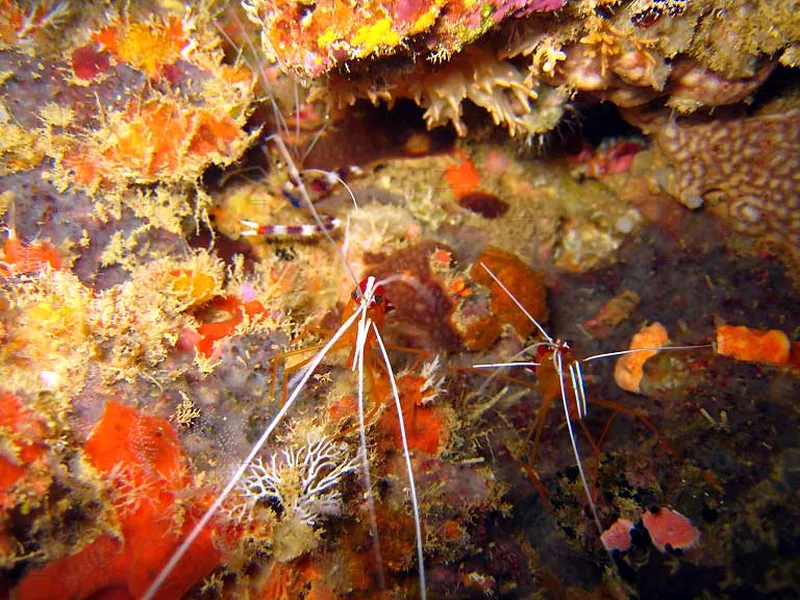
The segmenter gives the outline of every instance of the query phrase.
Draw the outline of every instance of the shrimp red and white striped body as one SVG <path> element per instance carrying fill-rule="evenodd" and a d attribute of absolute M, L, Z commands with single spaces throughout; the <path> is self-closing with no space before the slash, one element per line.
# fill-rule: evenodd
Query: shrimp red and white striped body
<path fill-rule="evenodd" d="M 342 227 L 342 220 L 338 218 L 327 215 L 321 215 L 322 224 L 316 223 L 305 223 L 292 225 L 274 224 L 259 224 L 253 221 L 247 220 L 242 220 L 241 224 L 246 227 L 240 234 L 245 237 L 261 236 L 267 238 L 311 238 L 335 231 Z"/>

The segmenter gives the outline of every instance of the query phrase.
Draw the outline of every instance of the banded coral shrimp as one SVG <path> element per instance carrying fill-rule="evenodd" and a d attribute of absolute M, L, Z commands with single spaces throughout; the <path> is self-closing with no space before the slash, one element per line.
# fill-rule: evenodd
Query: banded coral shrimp
<path fill-rule="evenodd" d="M 398 414 L 397 425 L 400 435 L 415 535 L 415 556 L 418 574 L 419 598 L 427 598 L 420 509 L 397 379 L 380 331 L 385 315 L 393 309 L 383 287 L 393 278 L 378 279 L 373 276 L 357 279 L 343 252 L 330 235 L 332 229 L 339 226 L 340 220 L 322 217 L 316 210 L 303 176 L 282 137 L 276 134 L 267 139 L 277 147 L 291 187 L 283 190 L 290 201 L 295 195 L 314 218 L 314 224 L 298 226 L 259 225 L 244 219 L 244 237 L 262 235 L 266 237 L 323 235 L 336 250 L 349 277 L 355 285 L 340 325 L 320 347 L 306 349 L 313 353 L 286 388 L 288 394 L 249 451 L 192 529 L 166 563 L 144 595 L 146 599 L 156 597 L 175 568 L 191 551 L 192 545 L 207 529 L 220 512 L 226 510 L 226 500 L 242 489 L 254 504 L 259 499 L 273 501 L 284 512 L 296 511 L 311 525 L 334 504 L 338 504 L 342 496 L 336 488 L 339 478 L 354 470 L 355 465 L 360 463 L 364 482 L 364 498 L 371 516 L 377 559 L 381 562 L 373 505 L 373 493 L 368 455 L 367 429 L 374 414 L 382 409 L 382 400 L 374 397 L 368 414 L 366 410 L 365 394 L 368 388 L 375 395 L 373 369 L 378 370 L 387 381 Z M 308 444 L 299 450 L 290 448 L 272 456 L 271 461 L 262 461 L 259 455 L 303 395 L 308 394 L 309 383 L 322 363 L 334 352 L 343 348 L 351 348 L 346 368 L 357 373 L 357 406 L 359 442 L 357 461 L 350 460 L 341 449 L 337 450 L 327 437 L 308 438 Z M 277 472 L 284 468 L 303 469 L 303 494 L 317 495 L 318 512 L 306 503 L 290 503 L 281 495 Z M 316 171 L 330 182 L 342 183 L 352 197 L 352 192 L 338 175 Z M 277 121 L 282 121 L 277 105 L 271 100 Z M 382 568 L 379 564 L 380 586 L 384 586 Z M 264 79 L 265 87 L 269 90 L 269 82 Z M 377 365 L 372 355 L 378 355 Z M 349 435 L 346 431 L 337 437 Z"/>
<path fill-rule="evenodd" d="M 533 466 L 540 444 L 546 418 L 553 400 L 560 398 L 571 447 L 590 511 L 598 531 L 602 535 L 604 531 L 593 496 L 593 492 L 585 472 L 573 425 L 573 420 L 579 423 L 595 454 L 599 455 L 602 441 L 611 423 L 609 423 L 597 443 L 584 423 L 590 402 L 587 397 L 582 365 L 595 360 L 663 350 L 684 350 L 707 349 L 712 345 L 664 346 L 639 348 L 593 355 L 581 359 L 577 358 L 569 342 L 551 336 L 539 322 L 485 263 L 479 263 L 481 267 L 535 327 L 538 334 L 542 339 L 526 347 L 508 362 L 475 364 L 474 369 L 498 369 L 506 367 L 524 367 L 533 371 L 537 378 L 536 388 L 543 394 L 542 405 L 537 412 L 536 418 L 528 429 L 523 446 L 523 454 L 533 438 L 533 443 L 525 469 L 539 490 L 541 485 L 534 471 Z M 628 409 L 616 402 L 590 400 L 614 411 L 611 421 L 621 412 L 638 418 L 659 437 L 658 430 L 643 413 Z M 516 361 L 517 356 L 528 356 L 527 360 Z"/>
<path fill-rule="evenodd" d="M 245 160 L 246 164 L 223 174 L 216 185 L 223 190 L 233 179 L 244 178 L 248 181 L 241 193 L 234 188 L 226 209 L 218 210 L 216 216 L 227 222 L 217 223 L 227 234 L 237 237 L 261 237 L 273 239 L 308 239 L 325 236 L 332 244 L 331 233 L 342 228 L 342 220 L 335 216 L 318 212 L 314 207 L 314 203 L 329 196 L 336 186 L 341 186 L 347 191 L 355 207 L 355 198 L 344 178 L 358 172 L 358 167 L 350 166 L 329 171 L 303 167 L 304 162 L 327 130 L 330 118 L 320 107 L 306 101 L 306 94 L 299 91 L 297 82 L 292 80 L 288 99 L 278 97 L 287 96 L 286 90 L 279 94 L 276 89 L 277 76 L 269 73 L 275 69 L 243 54 L 248 53 L 258 56 L 245 24 L 232 7 L 230 15 L 235 31 L 229 33 L 220 23 L 215 22 L 218 32 L 231 48 L 238 49 L 233 64 L 245 63 L 261 86 L 268 110 L 260 127 L 270 128 L 274 132 L 262 136 L 259 143 Z M 288 215 L 291 220 L 298 221 L 298 214 L 306 216 L 306 221 L 294 224 L 280 222 Z M 231 35 L 241 36 L 245 42 L 241 46 Z M 293 103 L 293 108 L 285 115 L 289 108 L 286 103 Z M 266 158 L 267 165 L 260 164 Z M 287 205 L 291 210 L 282 210 Z"/>
<path fill-rule="evenodd" d="M 583 486 L 569 438 L 552 345 L 543 347 L 544 365 L 532 367 L 549 381 L 532 380 L 518 384 L 497 379 L 482 396 L 480 407 L 489 406 L 488 398 L 500 397 L 482 420 L 488 424 L 499 418 L 509 425 L 494 428 L 490 442 L 496 455 L 522 455 L 514 470 L 520 481 L 515 490 L 530 489 L 528 496 L 519 497 L 519 509 L 533 522 L 540 506 L 549 507 L 549 518 L 523 525 L 529 536 L 548 539 L 548 553 L 566 552 L 577 561 L 588 561 L 602 577 L 612 576 L 607 566 L 617 564 L 613 574 L 645 595 L 658 593 L 651 575 L 667 563 L 670 567 L 669 581 L 687 581 L 726 554 L 721 539 L 736 543 L 739 534 L 729 533 L 732 523 L 745 528 L 741 514 L 747 477 L 763 481 L 770 461 L 781 461 L 796 437 L 789 432 L 787 404 L 799 381 L 790 366 L 776 367 L 733 361 L 721 355 L 722 348 L 661 352 L 646 362 L 640 395 L 621 391 L 613 379 L 614 359 L 599 358 L 581 363 L 588 414 L 579 422 L 575 391 L 566 358 L 562 359 L 564 389 L 589 491 Z M 642 320 L 661 320 L 677 342 L 705 346 L 714 336 L 715 317 L 774 328 L 790 306 L 770 305 L 771 292 L 751 292 L 745 305 L 735 288 L 726 287 L 731 267 L 714 254 L 699 262 L 687 251 L 687 260 L 673 263 L 678 273 L 646 271 L 650 277 L 640 286 L 618 265 L 609 266 L 598 275 L 550 278 L 548 282 L 550 325 L 563 336 L 576 342 L 570 349 L 594 356 L 625 347 Z M 641 518 L 652 507 L 669 507 L 688 517 L 703 536 L 696 547 L 672 554 L 653 547 Z M 608 297 L 619 293 L 619 281 L 642 295 L 642 307 L 611 335 L 594 338 L 580 331 Z M 524 468 L 530 463 L 531 445 L 522 446 L 531 424 L 541 415 L 538 397 L 531 405 L 521 391 L 531 388 L 553 392 L 557 411 L 551 410 L 533 467 L 544 494 L 532 487 Z M 609 560 L 600 543 L 587 497 L 589 493 L 605 530 L 619 517 L 635 525 L 632 549 Z M 592 399 L 616 401 L 650 418 L 678 455 L 672 455 L 636 414 L 620 414 L 610 426 L 605 424 L 616 412 Z M 513 335 L 506 336 L 491 362 L 543 362 L 531 356 L 513 356 L 520 346 L 509 347 Z M 738 259 L 735 274 L 739 287 L 760 267 Z M 532 312 L 531 304 L 517 289 L 518 280 L 502 278 L 521 303 Z M 603 453 L 597 456 L 581 432 L 585 424 Z M 573 577 L 556 559 L 546 561 L 558 573 Z M 625 249 L 625 258 L 644 256 L 639 245 Z M 515 367 L 515 379 L 528 380 L 522 367 Z M 765 309 L 761 316 L 751 309 L 755 300 Z M 492 297 L 506 293 L 493 281 Z M 560 340 L 547 325 L 543 325 L 555 343 Z M 766 288 L 781 289 L 779 277 Z M 543 336 L 526 343 L 548 343 Z M 762 438 L 771 448 L 757 449 Z M 763 466 L 746 466 L 743 458 Z M 714 285 L 702 282 L 709 275 Z M 778 408 L 780 417 L 770 414 Z"/>

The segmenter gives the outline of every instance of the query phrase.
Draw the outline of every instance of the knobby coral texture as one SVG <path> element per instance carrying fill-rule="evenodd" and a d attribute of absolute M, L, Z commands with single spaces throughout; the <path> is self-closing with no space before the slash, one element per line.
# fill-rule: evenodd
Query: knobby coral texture
<path fill-rule="evenodd" d="M 0 598 L 243 598 L 306 599 L 606 597 L 790 597 L 797 587 L 800 510 L 796 501 L 800 381 L 798 150 L 800 146 L 800 13 L 794 0 L 281 0 L 209 0 L 200 3 L 0 0 Z"/>
<path fill-rule="evenodd" d="M 706 124 L 683 125 L 673 123 L 662 128 L 657 137 L 659 147 L 665 155 L 670 170 L 668 188 L 684 205 L 693 208 L 706 204 L 711 211 L 728 220 L 735 229 L 747 234 L 773 239 L 788 248 L 796 257 L 800 244 L 800 188 L 798 180 L 800 165 L 800 111 L 793 109 L 783 112 L 742 118 L 722 119 Z"/>

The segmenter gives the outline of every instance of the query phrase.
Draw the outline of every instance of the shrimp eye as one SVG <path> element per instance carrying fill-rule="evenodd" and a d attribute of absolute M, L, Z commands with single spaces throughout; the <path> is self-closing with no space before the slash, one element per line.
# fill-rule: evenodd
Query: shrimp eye
<path fill-rule="evenodd" d="M 375 294 L 373 297 L 374 302 L 379 305 L 381 305 L 382 304 L 384 299 L 382 295 L 378 294 Z"/>
<path fill-rule="evenodd" d="M 361 293 L 360 289 L 356 288 L 356 290 L 355 288 L 351 294 L 351 296 L 352 300 L 357 301 L 361 298 Z"/>

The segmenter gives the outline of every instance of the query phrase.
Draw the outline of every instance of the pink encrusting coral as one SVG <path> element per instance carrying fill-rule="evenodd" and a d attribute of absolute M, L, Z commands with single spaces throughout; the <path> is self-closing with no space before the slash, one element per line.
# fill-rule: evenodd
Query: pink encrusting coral
<path fill-rule="evenodd" d="M 645 149 L 646 145 L 642 140 L 634 139 L 612 139 L 605 140 L 595 149 L 586 142 L 578 153 L 570 157 L 570 162 L 576 163 L 578 172 L 590 178 L 601 179 L 607 176 L 623 173 L 632 167 L 636 154 Z"/>
<path fill-rule="evenodd" d="M 644 526 L 647 530 L 654 544 L 662 553 L 669 549 L 676 550 L 682 550 L 691 548 L 697 544 L 700 539 L 700 532 L 687 517 L 671 509 L 662 507 L 652 509 L 646 512 L 642 519 Z"/>

